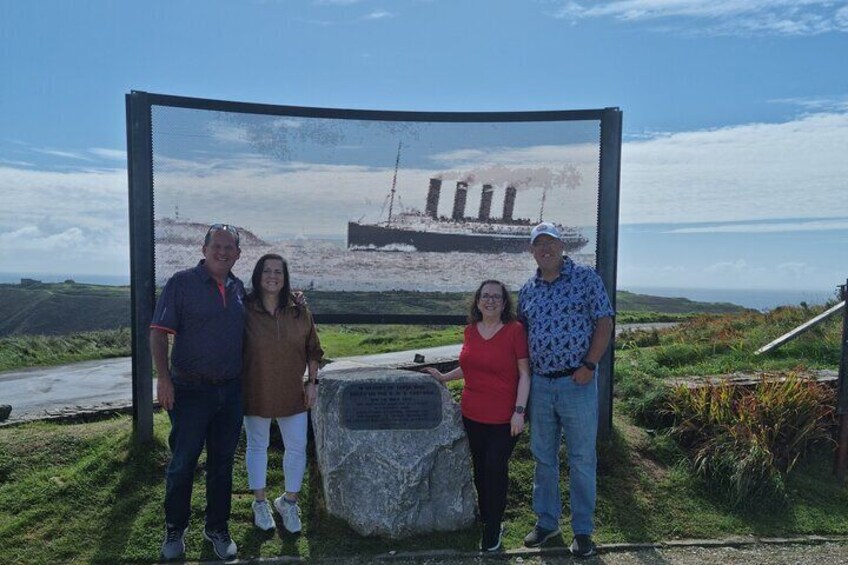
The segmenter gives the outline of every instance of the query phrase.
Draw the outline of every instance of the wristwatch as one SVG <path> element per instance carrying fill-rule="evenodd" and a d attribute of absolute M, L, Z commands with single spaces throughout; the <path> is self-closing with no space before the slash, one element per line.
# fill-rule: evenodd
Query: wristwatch
<path fill-rule="evenodd" d="M 514 411 L 515 413 L 520 414 L 524 414 L 525 411 L 525 407 L 520 405 L 516 405 Z"/>
<path fill-rule="evenodd" d="M 584 359 L 583 364 L 583 366 L 592 371 L 596 370 L 597 364 L 591 361 L 587 360 Z"/>

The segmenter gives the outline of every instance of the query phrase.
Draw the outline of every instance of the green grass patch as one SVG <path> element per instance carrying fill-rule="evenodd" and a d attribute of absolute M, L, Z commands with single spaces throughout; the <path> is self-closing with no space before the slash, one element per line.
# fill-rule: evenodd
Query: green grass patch
<path fill-rule="evenodd" d="M 326 357 L 332 359 L 343 357 L 419 349 L 461 343 L 463 338 L 463 326 L 415 326 L 393 325 L 321 325 L 318 329 L 321 342 Z"/>
<path fill-rule="evenodd" d="M 126 356 L 131 355 L 131 336 L 129 328 L 87 332 L 59 336 L 33 335 L 9 336 L 0 339 L 0 371 L 39 366 L 52 366 L 81 361 Z"/>

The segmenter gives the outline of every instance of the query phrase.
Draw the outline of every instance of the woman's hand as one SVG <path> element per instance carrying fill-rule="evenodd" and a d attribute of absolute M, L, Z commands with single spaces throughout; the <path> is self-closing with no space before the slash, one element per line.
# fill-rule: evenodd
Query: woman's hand
<path fill-rule="evenodd" d="M 304 400 L 307 409 L 311 409 L 314 405 L 317 397 L 317 385 L 310 381 L 305 388 Z"/>
<path fill-rule="evenodd" d="M 510 427 L 511 425 L 511 436 L 515 437 L 520 434 L 523 430 L 525 425 L 525 421 L 524 414 L 520 414 L 516 412 L 514 412 L 511 418 Z"/>
<path fill-rule="evenodd" d="M 431 375 L 434 379 L 443 384 L 444 384 L 445 380 L 445 375 L 433 367 L 424 367 L 421 372 L 425 372 Z"/>

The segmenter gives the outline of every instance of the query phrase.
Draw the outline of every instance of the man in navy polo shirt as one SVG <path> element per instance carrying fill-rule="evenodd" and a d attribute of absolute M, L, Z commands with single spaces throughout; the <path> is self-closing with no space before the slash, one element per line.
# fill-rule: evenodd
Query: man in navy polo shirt
<path fill-rule="evenodd" d="M 531 250 L 539 269 L 519 291 L 519 314 L 527 328 L 532 374 L 530 403 L 530 443 L 535 462 L 533 494 L 533 509 L 537 516 L 536 527 L 523 539 L 526 546 L 537 547 L 560 534 L 559 521 L 562 511 L 559 483 L 559 460 L 560 438 L 564 436 L 568 452 L 573 539 L 570 550 L 577 557 L 589 557 L 597 552 L 591 538 L 596 494 L 596 442 L 598 419 L 598 396 L 596 367 L 607 348 L 611 333 L 613 312 L 607 292 L 595 271 L 564 256 L 564 246 L 557 226 L 542 222 L 531 231 Z"/>
<path fill-rule="evenodd" d="M 161 550 L 164 559 L 175 559 L 185 552 L 184 538 L 189 522 L 192 487 L 197 462 L 205 444 L 207 452 L 206 473 L 206 520 L 203 536 L 210 541 L 218 557 L 227 560 L 236 557 L 237 548 L 228 531 L 231 503 L 233 461 L 242 423 L 241 367 L 245 309 L 243 283 L 230 272 L 240 255 L 238 230 L 226 224 L 215 224 L 208 229 L 202 249 L 203 258 L 196 267 L 174 274 L 168 281 L 158 301 L 151 324 L 150 341 L 153 360 L 158 374 L 157 395 L 161 406 L 168 412 L 172 426 L 169 439 L 172 457 L 167 470 L 165 504 L 166 531 Z M 173 335 L 173 347 L 169 364 L 168 335 Z"/>

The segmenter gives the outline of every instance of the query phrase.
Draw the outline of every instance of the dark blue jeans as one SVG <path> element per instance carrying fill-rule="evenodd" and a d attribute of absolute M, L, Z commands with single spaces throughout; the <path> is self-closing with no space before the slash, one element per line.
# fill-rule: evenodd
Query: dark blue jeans
<path fill-rule="evenodd" d="M 172 457 L 167 470 L 165 504 L 166 523 L 178 528 L 186 528 L 189 522 L 192 488 L 197 462 L 205 444 L 207 453 L 206 470 L 206 528 L 212 532 L 227 526 L 231 509 L 232 471 L 234 455 L 240 436 L 242 421 L 242 382 L 238 379 L 219 385 L 201 384 L 174 379 L 175 399 L 174 407 L 169 412 L 172 427 L 169 439 Z"/>

